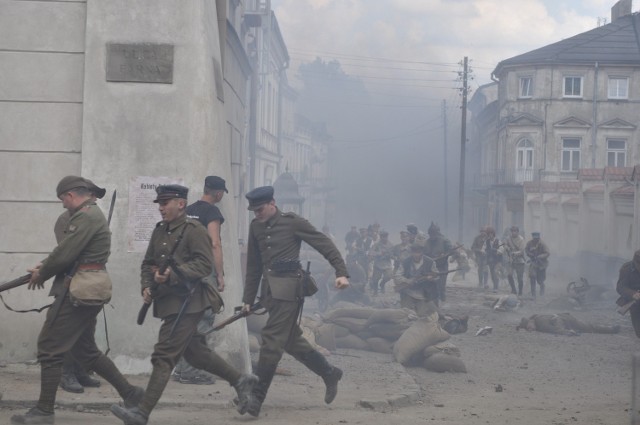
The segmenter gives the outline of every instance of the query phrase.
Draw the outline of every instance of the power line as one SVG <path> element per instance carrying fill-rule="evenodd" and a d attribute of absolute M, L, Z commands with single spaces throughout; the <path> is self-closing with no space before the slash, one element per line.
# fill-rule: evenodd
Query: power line
<path fill-rule="evenodd" d="M 436 62 L 412 61 L 378 57 L 357 55 L 352 55 L 342 54 L 327 52 L 315 52 L 316 56 L 319 54 L 322 55 L 329 55 L 348 59 L 364 61 L 379 61 L 386 62 L 403 63 L 418 64 L 435 66 L 452 67 L 458 67 L 459 63 Z M 287 49 L 291 52 L 296 51 L 300 54 L 315 54 L 313 52 L 292 48 Z"/>

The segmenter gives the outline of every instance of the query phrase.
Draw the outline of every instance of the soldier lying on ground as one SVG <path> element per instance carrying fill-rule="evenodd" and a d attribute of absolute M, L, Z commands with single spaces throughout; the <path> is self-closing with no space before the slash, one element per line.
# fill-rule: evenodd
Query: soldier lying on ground
<path fill-rule="evenodd" d="M 620 325 L 609 326 L 599 325 L 581 321 L 574 317 L 569 313 L 561 313 L 559 314 L 549 314 L 533 315 L 528 318 L 522 318 L 521 322 L 516 328 L 516 330 L 525 329 L 528 331 L 536 331 L 556 334 L 560 335 L 575 336 L 581 333 L 601 333 L 612 334 L 620 332 Z"/>

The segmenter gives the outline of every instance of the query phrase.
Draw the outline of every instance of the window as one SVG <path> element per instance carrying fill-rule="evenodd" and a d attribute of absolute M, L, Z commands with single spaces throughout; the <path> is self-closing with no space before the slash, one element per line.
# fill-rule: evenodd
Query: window
<path fill-rule="evenodd" d="M 610 77 L 608 83 L 608 99 L 628 99 L 628 78 L 618 77 Z"/>
<path fill-rule="evenodd" d="M 582 77 L 569 76 L 564 78 L 564 97 L 582 97 Z"/>
<path fill-rule="evenodd" d="M 577 171 L 580 167 L 580 139 L 574 138 L 566 138 L 562 140 L 561 170 L 561 171 L 568 172 Z"/>
<path fill-rule="evenodd" d="M 532 96 L 533 89 L 532 84 L 532 77 L 521 77 L 519 81 L 520 82 L 519 97 L 522 98 L 531 98 Z"/>
<path fill-rule="evenodd" d="M 607 141 L 607 166 L 612 167 L 624 167 L 626 164 L 626 141 L 618 139 L 612 139 Z"/>
<path fill-rule="evenodd" d="M 526 181 L 533 181 L 533 164 L 534 164 L 533 160 L 534 152 L 533 143 L 527 139 L 522 139 L 517 143 L 516 158 L 516 181 L 520 183 Z"/>

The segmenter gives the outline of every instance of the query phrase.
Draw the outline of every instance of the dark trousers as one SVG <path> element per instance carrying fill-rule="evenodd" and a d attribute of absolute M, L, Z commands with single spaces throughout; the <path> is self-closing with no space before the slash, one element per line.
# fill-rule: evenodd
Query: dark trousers
<path fill-rule="evenodd" d="M 38 352 L 37 357 L 41 367 L 41 390 L 38 406 L 41 410 L 52 413 L 57 390 L 62 374 L 62 369 L 65 356 L 68 352 L 77 360 L 84 370 L 93 370 L 111 384 L 117 390 L 121 397 L 125 398 L 130 392 L 132 387 L 120 373 L 111 360 L 98 349 L 95 340 L 96 317 L 102 306 L 76 307 L 65 296 L 58 296 L 47 313 L 45 321 L 38 338 Z M 54 316 L 57 309 L 57 315 L 54 322 Z"/>
<path fill-rule="evenodd" d="M 478 273 L 479 282 L 478 287 L 488 287 L 488 272 L 486 259 L 486 255 L 482 254 L 476 253 L 476 258 Z"/>
<path fill-rule="evenodd" d="M 518 289 L 517 294 L 522 296 L 523 285 L 524 267 L 524 263 L 511 263 L 509 266 L 509 271 L 507 276 L 512 293 L 516 293 L 515 281 L 513 275 L 515 271 L 517 277 L 518 285 Z"/>
<path fill-rule="evenodd" d="M 529 276 L 531 288 L 531 294 L 534 298 L 536 295 L 536 284 L 540 286 L 540 296 L 544 295 L 544 290 L 545 288 L 544 283 L 546 279 L 546 268 L 541 268 L 529 265 Z"/>
<path fill-rule="evenodd" d="M 630 314 L 633 327 L 637 337 L 640 338 L 640 303 L 635 303 L 630 309 Z"/>
<path fill-rule="evenodd" d="M 488 264 L 493 286 L 493 290 L 497 290 L 499 286 L 499 280 L 498 271 L 499 263 L 497 262 L 491 262 Z M 485 287 L 488 286 L 486 280 L 485 282 Z"/>
<path fill-rule="evenodd" d="M 171 330 L 176 322 L 177 315 L 171 315 L 164 319 L 159 332 L 158 341 L 154 347 L 154 351 L 151 357 L 153 369 L 145 394 L 139 406 L 141 410 L 149 415 L 159 400 L 167 384 L 172 371 L 181 355 L 193 367 L 203 370 L 221 377 L 231 384 L 235 384 L 239 378 L 241 374 L 207 346 L 205 336 L 197 331 L 197 327 L 203 316 L 204 311 L 200 313 L 184 314 L 176 325 L 172 335 Z"/>

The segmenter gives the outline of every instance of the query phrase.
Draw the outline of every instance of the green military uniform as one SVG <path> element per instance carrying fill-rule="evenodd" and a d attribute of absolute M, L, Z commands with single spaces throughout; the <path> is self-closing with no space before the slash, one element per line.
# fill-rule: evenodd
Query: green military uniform
<path fill-rule="evenodd" d="M 434 279 L 426 278 L 427 275 L 438 272 L 435 262 L 428 257 L 423 255 L 418 263 L 411 257 L 405 259 L 397 270 L 394 279 L 396 289 L 400 294 L 400 301 L 401 307 L 410 309 L 415 311 L 418 316 L 423 317 L 427 316 L 436 310 L 435 301 L 438 297 L 437 278 Z"/>
<path fill-rule="evenodd" d="M 54 406 L 57 389 L 61 379 L 63 360 L 66 353 L 70 351 L 86 371 L 91 369 L 110 383 L 127 403 L 134 403 L 140 398 L 142 389 L 132 386 L 122 375 L 110 359 L 99 350 L 95 342 L 96 317 L 102 306 L 75 306 L 66 295 L 66 291 L 62 291 L 48 310 L 44 324 L 38 338 L 38 348 L 37 359 L 41 366 L 41 390 L 37 406 L 25 414 L 12 417 L 12 423 L 53 423 Z M 39 270 L 39 282 L 43 282 L 56 275 L 62 283 L 62 276 L 75 268 L 79 270 L 104 270 L 110 253 L 111 236 L 104 214 L 89 198 L 69 214 L 69 220 L 63 228 L 65 236 L 43 262 Z M 62 179 L 58 186 L 58 197 L 79 188 L 87 189 L 86 182 L 81 177 L 69 176 Z M 37 417 L 47 416 L 51 422 L 39 421 Z"/>
<path fill-rule="evenodd" d="M 426 241 L 424 248 L 424 254 L 432 259 L 438 259 L 435 261 L 438 271 L 443 272 L 448 271 L 448 254 L 450 255 L 453 247 L 450 241 L 443 236 L 439 231 L 438 227 L 432 224 L 429 233 L 429 237 Z M 446 286 L 447 274 L 443 274 L 438 277 L 437 286 L 437 297 L 433 300 L 437 305 L 439 300 L 445 303 L 446 299 Z"/>
<path fill-rule="evenodd" d="M 618 333 L 620 329 L 618 325 L 611 326 L 597 325 L 581 321 L 576 318 L 569 313 L 561 313 L 559 314 L 545 314 L 533 315 L 527 319 L 523 319 L 519 328 L 527 328 L 527 324 L 532 322 L 536 331 L 561 335 L 573 336 L 579 333 L 602 333 L 609 334 Z"/>
<path fill-rule="evenodd" d="M 538 236 L 527 242 L 525 249 L 525 254 L 529 257 L 530 261 L 528 273 L 530 278 L 531 292 L 532 297 L 536 298 L 536 284 L 540 285 L 540 296 L 544 295 L 545 288 L 544 283 L 546 279 L 546 270 L 548 266 L 548 258 L 550 254 L 548 247 L 546 245 L 539 237 L 539 233 L 533 231 L 532 235 L 537 234 Z"/>
<path fill-rule="evenodd" d="M 373 259 L 373 269 L 370 281 L 369 280 L 370 287 L 374 294 L 377 294 L 379 289 L 383 294 L 385 283 L 393 278 L 393 268 L 392 259 L 394 246 L 388 239 L 375 242 L 371 248 L 368 255 Z"/>
<path fill-rule="evenodd" d="M 638 268 L 640 264 L 640 251 L 637 251 L 634 256 L 634 260 L 623 264 L 619 272 L 619 278 L 617 282 L 616 290 L 621 295 L 621 299 L 617 303 L 623 306 L 633 300 L 634 294 L 640 290 L 640 272 Z M 640 337 L 640 303 L 636 302 L 630 309 L 630 313 L 633 327 L 637 337 Z M 636 257 L 638 261 L 636 262 Z"/>
<path fill-rule="evenodd" d="M 141 289 L 153 288 L 153 315 L 163 320 L 151 360 L 153 369 L 145 395 L 139 406 L 140 410 L 148 416 L 158 401 L 169 379 L 171 371 L 182 354 L 189 363 L 195 367 L 217 375 L 234 385 L 242 375 L 229 365 L 207 346 L 204 335 L 197 332 L 197 327 L 206 309 L 213 308 L 216 312 L 220 306 L 213 294 L 215 290 L 208 278 L 213 270 L 213 257 L 211 247 L 211 240 L 206 230 L 197 220 L 188 218 L 184 215 L 169 223 L 163 221 L 158 224 L 152 234 L 141 268 Z M 154 281 L 155 268 L 166 262 L 172 250 L 178 242 L 178 246 L 172 256 L 174 263 L 169 281 L 157 286 Z M 176 323 L 177 316 L 187 297 L 188 291 L 185 280 L 196 286 L 180 321 Z M 175 326 L 172 336 L 170 330 Z"/>
<path fill-rule="evenodd" d="M 250 224 L 247 249 L 247 268 L 243 300 L 243 304 L 252 304 L 255 300 L 261 282 L 261 301 L 270 314 L 262 332 L 262 341 L 256 372 L 260 379 L 259 383 L 254 389 L 255 406 L 248 411 L 256 417 L 264 400 L 279 361 L 285 351 L 323 378 L 328 389 L 331 383 L 336 386 L 343 372 L 328 363 L 323 355 L 316 351 L 302 335 L 302 331 L 297 322 L 300 304 L 302 271 L 299 267 L 295 270 L 278 272 L 274 270 L 273 264 L 285 260 L 295 260 L 299 258 L 300 248 L 303 241 L 322 254 L 335 270 L 336 277 L 348 276 L 347 268 L 338 249 L 328 237 L 314 228 L 307 220 L 293 213 L 276 210 L 275 214 L 264 223 L 254 219 Z M 268 187 L 253 189 L 257 193 L 271 189 L 265 193 L 273 195 L 273 190 Z M 331 397 L 325 395 L 325 402 L 332 402 L 335 392 Z M 250 194 L 246 196 L 251 201 Z"/>

